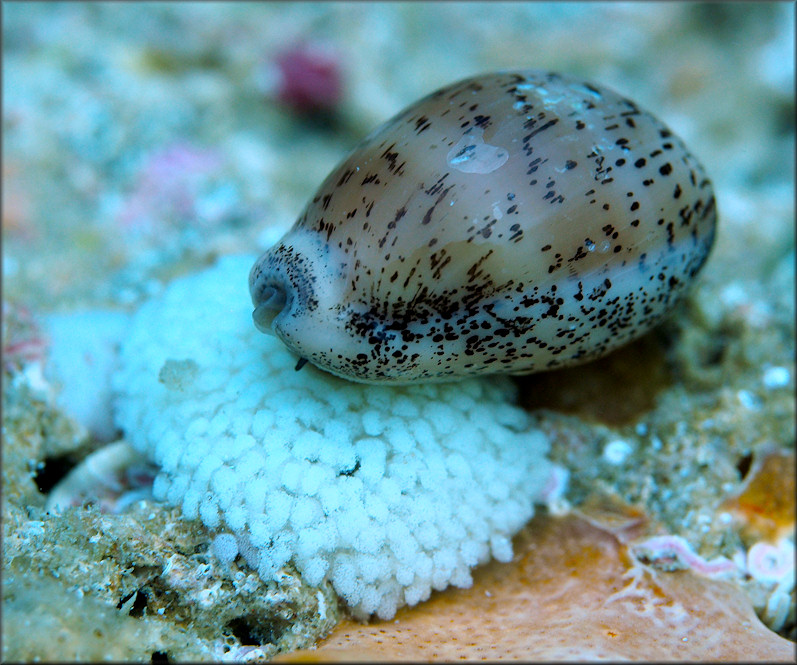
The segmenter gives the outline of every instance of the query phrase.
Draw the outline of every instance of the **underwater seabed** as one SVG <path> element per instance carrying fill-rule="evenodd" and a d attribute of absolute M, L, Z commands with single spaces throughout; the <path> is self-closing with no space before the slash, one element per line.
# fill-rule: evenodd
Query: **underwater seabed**
<path fill-rule="evenodd" d="M 3 5 L 3 623 L 3 659 L 195 661 L 293 659 L 441 660 L 446 658 L 749 660 L 793 660 L 795 633 L 794 543 L 795 413 L 793 5 L 511 3 L 81 4 L 13 3 Z M 372 392 L 306 367 L 251 325 L 246 266 L 288 228 L 334 164 L 377 124 L 426 92 L 469 74 L 510 67 L 551 68 L 605 84 L 651 108 L 693 148 L 714 181 L 720 217 L 716 245 L 694 288 L 665 323 L 637 341 L 590 365 L 531 376 Z M 281 432 L 268 460 L 260 459 L 257 434 Z"/>

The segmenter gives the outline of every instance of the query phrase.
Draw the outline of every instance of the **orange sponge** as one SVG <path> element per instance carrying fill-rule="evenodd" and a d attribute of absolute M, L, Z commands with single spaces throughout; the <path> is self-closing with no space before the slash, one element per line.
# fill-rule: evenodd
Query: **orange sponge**
<path fill-rule="evenodd" d="M 515 540 L 515 558 L 509 565 L 492 562 L 476 570 L 472 588 L 445 590 L 415 608 L 403 608 L 393 620 L 362 624 L 346 619 L 315 649 L 283 654 L 275 661 L 300 662 L 370 660 L 412 660 L 417 661 L 503 659 L 545 660 L 578 659 L 794 661 L 794 645 L 770 631 L 760 622 L 744 594 L 729 583 L 702 577 L 691 571 L 659 572 L 629 558 L 626 547 L 611 533 L 573 514 L 560 518 L 537 516 Z"/>

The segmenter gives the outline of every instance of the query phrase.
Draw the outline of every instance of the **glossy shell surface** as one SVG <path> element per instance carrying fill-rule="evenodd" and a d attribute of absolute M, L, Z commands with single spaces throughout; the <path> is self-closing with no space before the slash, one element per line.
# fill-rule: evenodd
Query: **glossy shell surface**
<path fill-rule="evenodd" d="M 262 331 L 275 333 L 299 356 L 325 370 L 358 381 L 403 383 L 489 373 L 530 373 L 592 360 L 646 332 L 664 317 L 704 264 L 715 236 L 716 210 L 712 186 L 702 167 L 677 136 L 652 115 L 612 90 L 554 73 L 526 70 L 492 73 L 454 83 L 418 101 L 371 133 L 325 180 L 292 229 L 254 264 L 249 277 L 255 323 Z"/>

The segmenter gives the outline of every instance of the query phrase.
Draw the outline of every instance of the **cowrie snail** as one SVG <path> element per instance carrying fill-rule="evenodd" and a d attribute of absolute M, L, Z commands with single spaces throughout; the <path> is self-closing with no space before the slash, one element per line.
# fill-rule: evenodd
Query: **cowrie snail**
<path fill-rule="evenodd" d="M 496 72 L 469 78 L 440 89 L 406 108 L 366 137 L 325 180 L 290 231 L 254 264 L 249 279 L 256 326 L 277 335 L 295 354 L 322 369 L 356 381 L 406 383 L 494 373 L 522 374 L 575 364 L 599 357 L 643 334 L 666 315 L 704 264 L 713 242 L 717 211 L 711 181 L 680 139 L 651 114 L 611 90 L 559 74 L 524 70 Z"/>

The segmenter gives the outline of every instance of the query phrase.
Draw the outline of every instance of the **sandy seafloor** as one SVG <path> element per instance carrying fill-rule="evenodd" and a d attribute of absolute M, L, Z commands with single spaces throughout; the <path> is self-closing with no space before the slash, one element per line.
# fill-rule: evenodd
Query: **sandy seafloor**
<path fill-rule="evenodd" d="M 571 471 L 567 500 L 575 507 L 609 497 L 641 508 L 664 532 L 683 536 L 706 561 L 750 548 L 758 542 L 793 542 L 794 406 L 794 4 L 590 3 L 3 3 L 3 463 L 3 659 L 218 659 L 224 655 L 257 658 L 308 645 L 331 628 L 339 609 L 319 620 L 315 590 L 304 589 L 296 572 L 269 600 L 242 568 L 214 601 L 202 595 L 208 537 L 195 525 L 181 524 L 176 511 L 143 501 L 119 516 L 86 506 L 57 517 L 43 514 L 46 494 L 68 469 L 105 442 L 94 439 L 51 399 L 57 390 L 29 368 L 47 364 L 47 351 L 34 326 L 38 316 L 81 309 L 130 310 L 171 279 L 209 265 L 218 255 L 257 251 L 290 225 L 328 171 L 366 132 L 413 100 L 457 78 L 493 69 L 531 67 L 570 73 L 617 89 L 663 119 L 702 161 L 714 183 L 720 218 L 715 250 L 690 295 L 666 324 L 631 346 L 591 366 L 521 379 L 521 400 L 553 440 L 551 458 Z M 343 97 L 327 114 L 303 117 L 274 97 L 269 66 L 276 54 L 302 41 L 325 44 L 343 75 Z M 790 583 L 739 579 L 761 619 L 786 638 L 795 638 L 793 566 Z M 157 600 L 141 591 L 156 572 L 160 547 L 177 551 L 185 576 Z M 764 469 L 767 491 L 742 510 L 732 502 Z M 83 535 L 96 532 L 119 536 L 88 546 Z M 258 627 L 257 616 L 269 616 L 269 631 Z M 329 585 L 322 591 L 335 607 Z"/>

